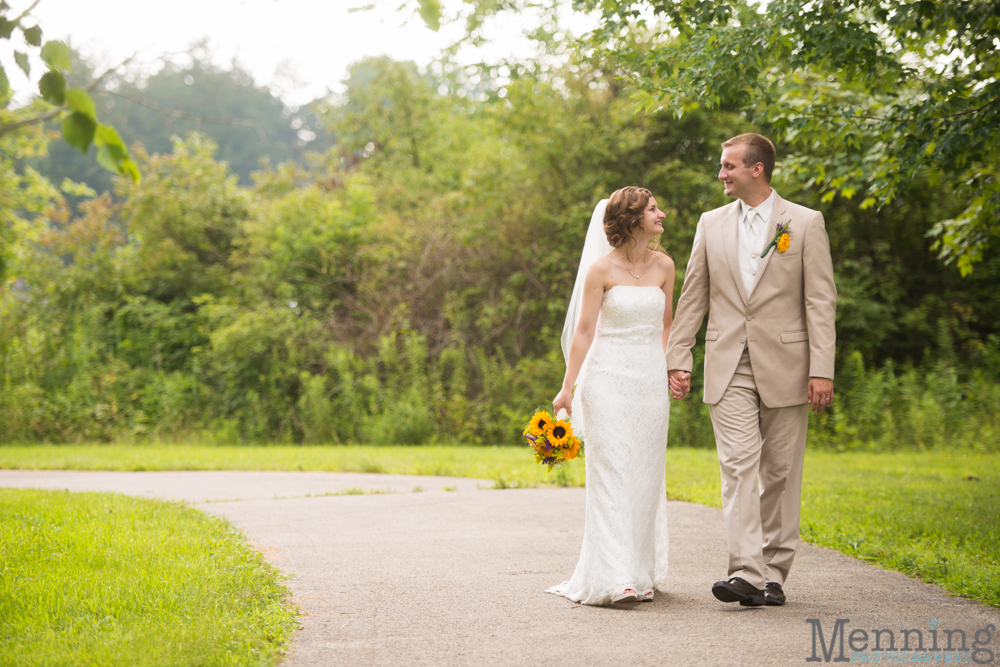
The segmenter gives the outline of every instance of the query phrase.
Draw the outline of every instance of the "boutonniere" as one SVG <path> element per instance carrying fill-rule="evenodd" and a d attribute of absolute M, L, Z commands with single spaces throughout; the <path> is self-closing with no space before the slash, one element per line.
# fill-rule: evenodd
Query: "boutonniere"
<path fill-rule="evenodd" d="M 761 255 L 762 258 L 766 256 L 772 247 L 777 247 L 778 253 L 783 253 L 787 251 L 790 245 L 791 230 L 790 229 L 790 220 L 783 223 L 777 223 L 776 231 L 773 238 Z"/>

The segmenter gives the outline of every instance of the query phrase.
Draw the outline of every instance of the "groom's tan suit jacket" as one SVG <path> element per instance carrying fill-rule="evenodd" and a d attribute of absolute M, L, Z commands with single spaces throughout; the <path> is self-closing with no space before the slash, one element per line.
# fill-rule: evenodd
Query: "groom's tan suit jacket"
<path fill-rule="evenodd" d="M 718 404 L 732 379 L 744 349 L 748 348 L 761 401 L 771 409 L 808 403 L 807 387 L 809 377 L 834 379 L 836 290 L 828 238 L 822 213 L 783 200 L 777 193 L 764 238 L 773 239 L 778 222 L 790 223 L 790 247 L 782 254 L 775 247 L 759 261 L 752 290 L 748 296 L 743 282 L 737 252 L 740 200 L 701 215 L 670 335 L 667 353 L 667 368 L 691 372 L 693 363 L 692 350 L 705 313 L 709 310 L 704 373 L 704 403 Z"/>

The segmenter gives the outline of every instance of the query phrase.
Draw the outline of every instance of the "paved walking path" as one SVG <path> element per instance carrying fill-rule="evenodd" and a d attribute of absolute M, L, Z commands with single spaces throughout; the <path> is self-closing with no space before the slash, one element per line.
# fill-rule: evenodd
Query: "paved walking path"
<path fill-rule="evenodd" d="M 874 650 L 873 629 L 893 630 L 897 649 L 903 647 L 902 629 L 921 629 L 925 649 L 931 649 L 931 622 L 937 623 L 938 647 L 945 648 L 945 630 L 964 630 L 970 652 L 976 631 L 990 624 L 1000 629 L 1000 611 L 947 595 L 942 589 L 818 547 L 803 544 L 786 589 L 790 602 L 784 607 L 748 608 L 717 602 L 710 594 L 711 584 L 723 576 L 727 561 L 720 510 L 679 502 L 670 502 L 671 568 L 669 591 L 657 592 L 655 602 L 604 608 L 582 607 L 542 591 L 572 574 L 582 537 L 585 490 L 560 488 L 489 490 L 487 481 L 452 478 L 337 473 L 0 471 L 0 486 L 122 492 L 131 495 L 185 500 L 200 510 L 223 516 L 244 532 L 271 563 L 292 576 L 289 584 L 303 613 L 302 627 L 283 666 L 372 665 L 511 665 L 804 665 L 813 654 L 813 626 L 805 619 L 819 619 L 828 644 L 837 619 L 850 619 L 843 629 L 869 632 L 868 651 Z M 930 652 L 930 661 L 974 663 L 969 655 L 940 652 Z M 987 647 L 1000 665 L 1000 632 L 996 631 Z M 879 662 L 898 660 L 886 652 Z M 845 642 L 845 658 L 851 659 L 851 647 Z"/>

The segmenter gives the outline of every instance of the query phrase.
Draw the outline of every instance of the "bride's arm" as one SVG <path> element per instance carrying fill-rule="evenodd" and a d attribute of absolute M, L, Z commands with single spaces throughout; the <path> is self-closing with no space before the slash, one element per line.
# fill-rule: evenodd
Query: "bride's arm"
<path fill-rule="evenodd" d="M 672 304 L 673 290 L 675 278 L 675 266 L 673 260 L 668 256 L 664 255 L 662 260 L 664 265 L 666 274 L 664 282 L 661 286 L 666 298 L 664 312 L 662 342 L 664 353 L 666 353 L 673 317 L 672 312 Z"/>
<path fill-rule="evenodd" d="M 553 401 L 554 413 L 564 408 L 568 414 L 572 415 L 572 391 L 586 356 L 593 341 L 598 317 L 603 299 L 604 287 L 607 271 L 606 262 L 602 259 L 594 262 L 588 271 L 585 282 L 579 320 L 573 336 L 569 357 L 569 361 L 561 390 Z"/>

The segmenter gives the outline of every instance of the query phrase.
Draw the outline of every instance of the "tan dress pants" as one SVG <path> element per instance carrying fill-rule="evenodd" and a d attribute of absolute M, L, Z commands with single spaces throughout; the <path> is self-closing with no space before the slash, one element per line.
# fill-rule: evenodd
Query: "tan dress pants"
<path fill-rule="evenodd" d="M 728 577 L 741 577 L 756 588 L 763 589 L 766 582 L 775 582 L 783 585 L 787 578 L 799 540 L 800 501 L 809 404 L 780 408 L 769 408 L 762 403 L 758 394 L 748 349 L 744 349 L 740 362 L 721 400 L 710 407 L 721 470 L 721 490 L 725 530 L 729 552 Z"/>

